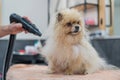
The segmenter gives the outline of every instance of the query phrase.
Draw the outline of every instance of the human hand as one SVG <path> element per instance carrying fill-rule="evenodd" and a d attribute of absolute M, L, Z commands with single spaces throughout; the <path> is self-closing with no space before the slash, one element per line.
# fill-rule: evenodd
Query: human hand
<path fill-rule="evenodd" d="M 22 29 L 22 24 L 20 23 L 12 23 L 8 26 L 8 30 L 9 34 L 16 34 L 24 31 L 23 27 Z"/>
<path fill-rule="evenodd" d="M 15 22 L 11 23 L 8 27 L 9 34 L 16 34 L 24 31 L 26 33 L 28 32 L 22 28 L 22 24 L 20 23 L 13 23 Z M 27 19 L 30 23 L 31 21 L 27 18 L 29 17 L 24 16 L 23 18 Z"/>

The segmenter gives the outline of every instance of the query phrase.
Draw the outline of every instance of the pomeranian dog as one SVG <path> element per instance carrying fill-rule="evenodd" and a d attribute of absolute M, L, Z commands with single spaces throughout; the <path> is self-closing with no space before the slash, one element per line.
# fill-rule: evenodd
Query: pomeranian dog
<path fill-rule="evenodd" d="M 47 32 L 50 34 L 46 42 L 46 45 L 43 47 L 42 52 L 45 57 L 46 58 L 48 62 L 48 66 L 50 70 L 49 73 L 53 73 L 60 72 L 64 73 L 68 75 L 75 74 L 88 74 L 93 73 L 99 70 L 102 70 L 112 68 L 113 66 L 107 64 L 105 60 L 100 57 L 99 56 L 95 49 L 93 48 L 89 42 L 86 37 L 86 31 L 83 23 L 81 19 L 80 13 L 76 10 L 72 9 L 65 9 L 60 11 L 56 14 L 55 21 L 53 21 L 52 26 L 49 27 L 50 32 Z"/>

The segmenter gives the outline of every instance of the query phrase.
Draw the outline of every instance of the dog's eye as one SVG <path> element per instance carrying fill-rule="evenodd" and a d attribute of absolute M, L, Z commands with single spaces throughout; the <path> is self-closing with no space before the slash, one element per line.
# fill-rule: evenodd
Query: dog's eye
<path fill-rule="evenodd" d="M 77 24 L 81 23 L 79 22 L 78 20 Z"/>
<path fill-rule="evenodd" d="M 77 23 L 75 22 L 74 20 L 73 24 Z"/>
<path fill-rule="evenodd" d="M 66 25 L 68 26 L 72 26 L 72 23 L 68 22 Z"/>

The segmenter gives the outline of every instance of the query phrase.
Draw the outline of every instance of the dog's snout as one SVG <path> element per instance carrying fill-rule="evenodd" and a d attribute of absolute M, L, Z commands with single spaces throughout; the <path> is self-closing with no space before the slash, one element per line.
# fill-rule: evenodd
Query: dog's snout
<path fill-rule="evenodd" d="M 75 26 L 74 29 L 73 33 L 74 32 L 75 33 L 79 32 L 80 27 L 79 26 Z"/>
<path fill-rule="evenodd" d="M 75 29 L 78 30 L 79 30 L 79 26 L 75 26 Z"/>

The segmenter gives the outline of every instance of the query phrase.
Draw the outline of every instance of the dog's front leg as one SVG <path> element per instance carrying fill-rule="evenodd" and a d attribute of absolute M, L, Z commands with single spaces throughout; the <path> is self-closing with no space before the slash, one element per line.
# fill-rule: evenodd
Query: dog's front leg
<path fill-rule="evenodd" d="M 48 64 L 48 68 L 49 68 L 47 72 L 49 74 L 55 73 L 56 72 L 55 69 L 56 71 L 55 66 L 52 62 Z"/>
<path fill-rule="evenodd" d="M 65 74 L 68 75 L 72 75 L 73 73 L 73 71 L 71 67 L 69 67 L 65 69 Z"/>

